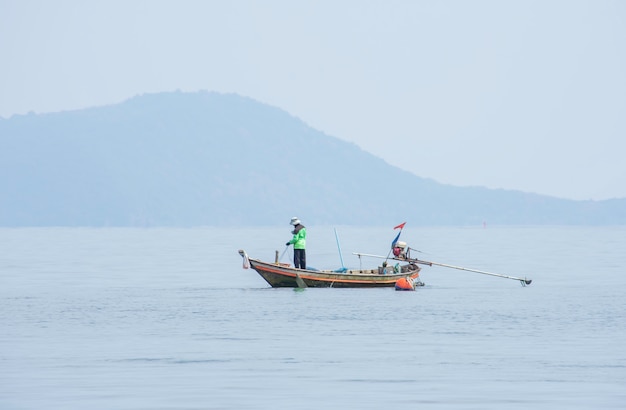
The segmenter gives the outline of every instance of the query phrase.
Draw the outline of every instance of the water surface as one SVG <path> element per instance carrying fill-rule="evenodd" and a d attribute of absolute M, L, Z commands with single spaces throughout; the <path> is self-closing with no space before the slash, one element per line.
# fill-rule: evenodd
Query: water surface
<path fill-rule="evenodd" d="M 406 227 L 402 237 L 423 259 L 533 279 L 533 284 L 524 288 L 516 281 L 439 267 L 423 267 L 422 279 L 427 285 L 414 292 L 396 292 L 392 289 L 271 289 L 253 270 L 243 270 L 237 250 L 243 247 L 251 257 L 272 260 L 290 236 L 287 228 L 118 229 L 54 228 L 0 229 L 0 409 L 231 409 L 318 408 L 553 409 L 626 408 L 626 227 L 581 228 L 559 227 L 416 228 Z M 357 258 L 352 252 L 385 254 L 395 233 L 391 228 L 338 227 L 344 262 L 349 267 L 372 267 L 381 261 Z M 308 227 L 308 263 L 320 269 L 341 267 L 333 227 Z"/>

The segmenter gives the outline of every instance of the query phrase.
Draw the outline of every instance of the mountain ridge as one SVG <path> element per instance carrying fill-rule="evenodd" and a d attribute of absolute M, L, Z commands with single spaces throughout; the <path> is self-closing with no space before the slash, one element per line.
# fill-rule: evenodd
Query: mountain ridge
<path fill-rule="evenodd" d="M 140 95 L 117 104 L 55 113 L 18 115 L 0 122 L 0 226 L 190 226 L 263 225 L 282 224 L 286 218 L 296 215 L 314 224 L 393 224 L 406 219 L 417 225 L 527 224 L 626 225 L 626 199 L 595 201 L 575 201 L 510 190 L 450 186 L 417 176 L 390 164 L 353 144 L 311 128 L 305 122 L 281 109 L 238 95 L 202 91 L 194 93 L 172 92 Z"/>

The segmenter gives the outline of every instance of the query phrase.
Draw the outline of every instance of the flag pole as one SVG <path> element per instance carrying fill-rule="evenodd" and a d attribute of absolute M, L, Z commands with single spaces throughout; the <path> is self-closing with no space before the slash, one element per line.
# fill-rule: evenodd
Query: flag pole
<path fill-rule="evenodd" d="M 400 231 L 392 242 L 391 245 L 391 247 L 385 260 L 385 264 L 389 258 L 392 251 L 398 241 L 406 222 L 404 222 L 394 227 L 393 229 L 400 229 Z"/>

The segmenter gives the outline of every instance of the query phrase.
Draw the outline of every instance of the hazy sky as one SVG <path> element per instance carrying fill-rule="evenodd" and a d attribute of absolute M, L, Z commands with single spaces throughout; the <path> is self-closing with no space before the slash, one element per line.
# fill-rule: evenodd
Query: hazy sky
<path fill-rule="evenodd" d="M 117 103 L 138 94 L 173 90 L 233 92 L 280 107 L 327 134 L 347 140 L 401 168 L 444 183 L 520 190 L 573 199 L 601 199 L 626 196 L 626 1 L 530 1 L 340 1 L 181 1 L 58 1 L 0 0 L 0 117 L 31 112 L 43 113 Z M 400 187 L 397 181 L 389 181 L 389 187 L 372 187 L 373 195 Z M 285 156 L 294 153 L 285 145 Z"/>

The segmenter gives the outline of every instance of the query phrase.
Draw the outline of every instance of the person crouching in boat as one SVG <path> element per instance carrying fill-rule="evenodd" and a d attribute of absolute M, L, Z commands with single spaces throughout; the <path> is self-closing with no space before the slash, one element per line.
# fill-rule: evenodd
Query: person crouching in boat
<path fill-rule="evenodd" d="M 290 241 L 286 243 L 286 246 L 293 244 L 294 248 L 294 264 L 295 268 L 306 269 L 306 254 L 305 250 L 306 246 L 306 230 L 297 217 L 292 217 L 290 224 L 294 226 L 294 230 L 292 231 L 293 237 Z"/>

